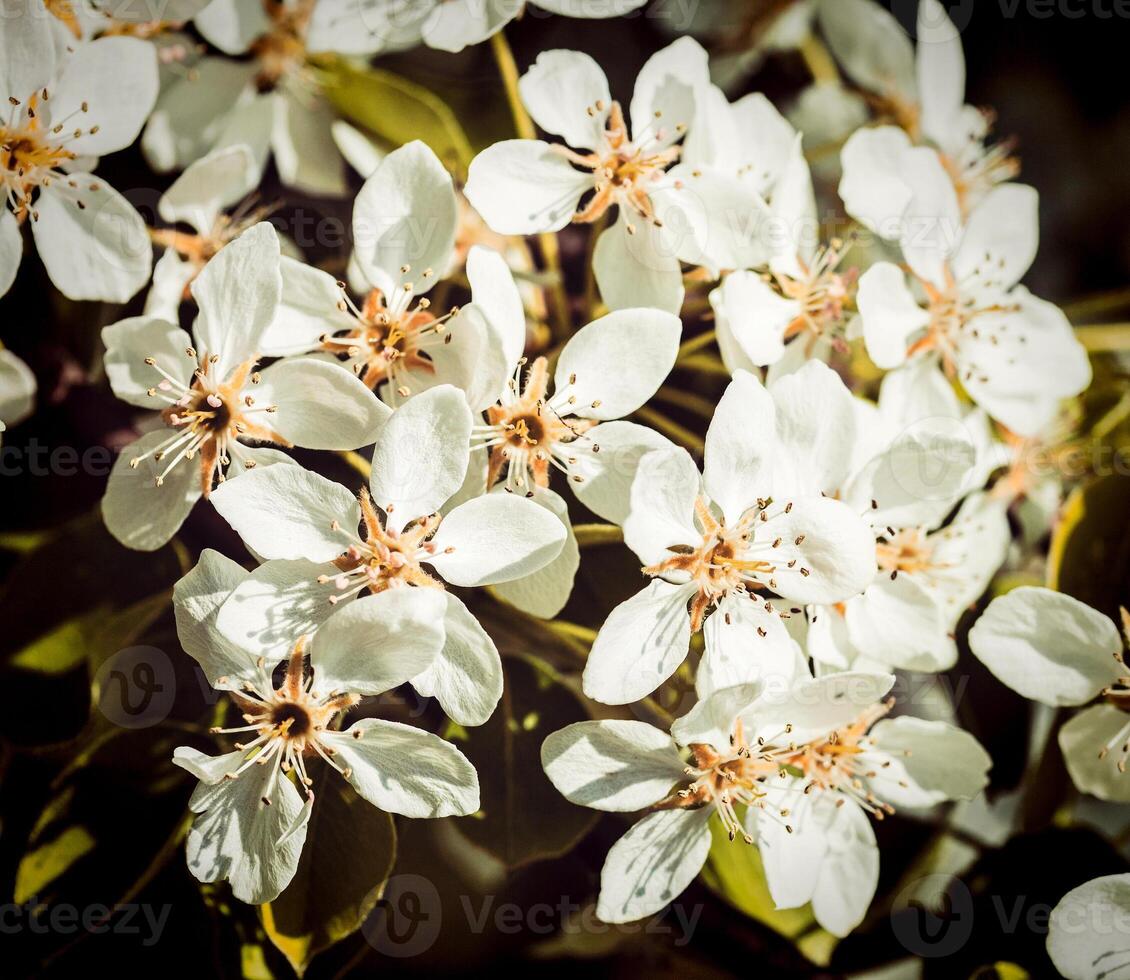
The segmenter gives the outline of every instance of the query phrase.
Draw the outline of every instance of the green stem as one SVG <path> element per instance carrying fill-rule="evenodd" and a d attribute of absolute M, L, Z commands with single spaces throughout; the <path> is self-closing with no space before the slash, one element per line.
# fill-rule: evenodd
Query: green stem
<path fill-rule="evenodd" d="M 643 406 L 636 411 L 635 415 L 673 440 L 688 449 L 695 452 L 702 452 L 704 448 L 704 440 L 695 433 L 659 412 L 647 406 Z"/>

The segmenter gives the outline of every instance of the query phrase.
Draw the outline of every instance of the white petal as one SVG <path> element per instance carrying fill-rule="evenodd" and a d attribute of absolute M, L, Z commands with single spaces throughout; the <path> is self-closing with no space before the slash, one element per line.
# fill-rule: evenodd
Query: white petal
<path fill-rule="evenodd" d="M 1047 951 L 1058 972 L 1068 980 L 1101 980 L 1119 968 L 1125 961 L 1126 940 L 1125 935 L 1126 911 L 1130 906 L 1130 874 L 1115 874 L 1096 878 L 1069 891 L 1052 910 L 1048 925 Z"/>
<path fill-rule="evenodd" d="M 362 797 L 385 811 L 419 819 L 469 815 L 479 809 L 479 785 L 474 767 L 453 745 L 433 734 L 411 726 L 367 717 L 340 733 L 325 733 L 323 740 L 332 744 L 338 764 L 351 771 L 348 779 Z"/>
<path fill-rule="evenodd" d="M 1059 731 L 1059 743 L 1068 771 L 1075 786 L 1080 792 L 1088 793 L 1102 800 L 1120 803 L 1130 802 L 1130 779 L 1119 768 L 1119 764 L 1128 758 L 1122 750 L 1130 736 L 1130 720 L 1125 712 L 1113 705 L 1100 703 L 1083 710 L 1065 724 Z M 1101 759 L 1099 754 L 1103 748 L 1109 749 Z"/>
<path fill-rule="evenodd" d="M 833 822 L 827 832 L 828 848 L 812 898 L 813 914 L 822 927 L 836 936 L 845 936 L 862 922 L 877 888 L 879 876 L 879 852 L 870 820 L 858 806 L 846 805 L 836 811 Z"/>
<path fill-rule="evenodd" d="M 736 685 L 721 687 L 711 693 L 700 695 L 701 699 L 685 714 L 676 719 L 671 726 L 672 734 L 680 745 L 705 744 L 720 749 L 730 744 L 737 720 L 749 710 L 754 703 L 760 690 L 760 685 L 753 683 L 742 683 Z"/>
<path fill-rule="evenodd" d="M 343 120 L 333 120 L 331 127 L 331 135 L 339 151 L 353 169 L 363 178 L 368 178 L 388 154 L 364 133 Z"/>
<path fill-rule="evenodd" d="M 774 683 L 779 686 L 791 684 L 797 678 L 808 674 L 806 661 L 800 648 L 776 612 L 765 611 L 763 600 L 745 594 L 731 594 L 720 602 L 703 626 L 705 650 L 696 675 L 696 690 L 700 698 L 706 698 L 720 690 L 761 680 Z"/>
<path fill-rule="evenodd" d="M 882 765 L 868 783 L 878 797 L 896 807 L 925 807 L 948 800 L 974 798 L 988 783 L 988 772 L 993 760 L 970 733 L 940 721 L 907 716 L 879 721 L 871 730 L 870 737 L 878 753 L 889 756 L 890 766 Z"/>
<path fill-rule="evenodd" d="M 434 513 L 461 487 L 468 467 L 471 414 L 463 394 L 456 388 L 446 385 L 420 393 L 396 410 L 380 430 L 374 450 L 370 485 L 374 503 L 387 512 L 389 525 L 400 529 L 411 520 Z"/>
<path fill-rule="evenodd" d="M 254 654 L 233 644 L 216 627 L 215 621 L 219 608 L 229 595 L 249 575 L 242 566 L 216 551 L 205 548 L 196 566 L 174 585 L 172 598 L 178 637 L 182 647 L 200 666 L 211 685 L 218 689 L 239 690 L 244 681 L 258 681 L 259 673 Z"/>
<path fill-rule="evenodd" d="M 535 62 L 519 81 L 519 88 L 522 100 L 534 121 L 546 132 L 562 137 L 566 145 L 579 149 L 597 149 L 603 145 L 604 124 L 611 101 L 607 79 L 599 66 L 589 55 L 570 50 L 548 50 L 539 54 Z M 595 110 L 599 102 L 604 111 Z"/>
<path fill-rule="evenodd" d="M 962 236 L 963 222 L 959 203 L 952 179 L 935 150 L 927 147 L 914 147 L 900 157 L 901 176 L 911 190 L 911 199 L 901 219 L 900 245 L 904 257 L 914 273 L 927 282 L 939 284 L 945 282 L 946 260 L 953 252 Z"/>
<path fill-rule="evenodd" d="M 25 362 L 9 350 L 0 348 L 0 424 L 15 425 L 30 415 L 34 411 L 37 386 L 36 378 Z"/>
<path fill-rule="evenodd" d="M 538 488 L 530 500 L 554 514 L 561 522 L 566 534 L 564 543 L 557 557 L 539 570 L 523 577 L 497 584 L 493 587 L 495 595 L 526 613 L 545 619 L 551 619 L 558 615 L 569 599 L 580 560 L 579 548 L 574 535 L 565 501 L 552 490 Z M 501 493 L 507 492 L 500 488 L 492 492 Z"/>
<path fill-rule="evenodd" d="M 934 527 L 941 522 L 968 487 L 970 472 L 976 461 L 974 446 L 968 441 L 919 429 L 907 431 L 854 475 L 843 492 L 843 499 L 869 518 L 872 526 L 878 528 Z"/>
<path fill-rule="evenodd" d="M 218 486 L 209 497 L 217 511 L 241 537 L 248 548 L 263 559 L 306 559 L 313 562 L 330 562 L 356 542 L 360 508 L 354 495 L 342 485 L 297 465 L 256 468 Z"/>
<path fill-rule="evenodd" d="M 649 240 L 654 240 L 653 249 L 662 257 L 673 255 L 685 262 L 717 269 L 743 268 L 765 263 L 773 239 L 774 225 L 768 208 L 749 183 L 714 168 L 699 168 L 680 163 L 667 172 L 665 183 L 651 192 L 650 199 L 663 226 L 661 230 L 643 222 L 637 230 L 637 236 L 647 230 Z M 648 265 L 659 265 L 653 258 Z"/>
<path fill-rule="evenodd" d="M 708 55 L 702 46 L 691 37 L 684 35 L 651 56 L 642 68 L 636 80 L 630 107 L 633 142 L 662 147 L 677 141 L 681 134 L 680 126 L 690 128 L 694 120 L 697 94 L 709 85 Z"/>
<path fill-rule="evenodd" d="M 753 365 L 763 366 L 775 363 L 785 352 L 784 335 L 786 329 L 801 313 L 800 302 L 782 296 L 765 283 L 758 274 L 745 270 L 738 270 L 727 275 L 720 286 L 708 294 L 719 327 L 730 331 L 734 341 Z"/>
<path fill-rule="evenodd" d="M 278 234 L 268 222 L 259 222 L 220 250 L 208 263 L 192 285 L 192 292 L 200 311 L 193 329 L 200 355 L 219 355 L 219 360 L 211 369 L 220 377 L 226 377 L 241 363 L 259 354 L 259 344 L 277 311 L 281 294 L 280 249 Z"/>
<path fill-rule="evenodd" d="M 652 692 L 674 672 L 686 657 L 691 634 L 687 603 L 697 587 L 692 584 L 676 585 L 654 579 L 641 591 L 615 608 L 604 622 L 592 647 L 583 674 L 583 689 L 586 696 L 606 704 L 627 704 L 638 700 Z"/>
<path fill-rule="evenodd" d="M 82 130 L 82 135 L 68 140 L 66 144 L 68 150 L 80 155 L 101 156 L 124 148 L 136 139 L 156 101 L 158 90 L 158 65 L 155 47 L 146 41 L 129 37 L 103 37 L 79 46 L 63 63 L 58 82 L 50 88 L 50 100 L 46 105 L 49 115 L 48 125 L 63 124 L 67 129 Z"/>
<path fill-rule="evenodd" d="M 617 222 L 600 233 L 593 255 L 593 266 L 600 293 L 608 307 L 615 310 L 637 307 L 651 307 L 676 314 L 682 306 L 684 290 L 679 261 L 669 243 L 667 234 L 648 222 L 632 223 L 622 210 Z M 630 223 L 634 233 L 627 231 Z"/>
<path fill-rule="evenodd" d="M 550 511 L 525 498 L 502 492 L 473 499 L 460 505 L 445 516 L 430 543 L 437 551 L 427 560 L 446 581 L 459 586 L 479 586 L 505 582 L 531 574 L 549 564 L 560 552 L 566 539 L 566 532 L 559 518 Z"/>
<path fill-rule="evenodd" d="M 576 722 L 548 735 L 541 747 L 542 767 L 555 788 L 572 803 L 610 812 L 630 812 L 642 809 L 666 797 L 682 777 L 684 765 L 672 737 L 649 724 L 637 720 L 609 720 Z"/>
<path fill-rule="evenodd" d="M 1092 699 L 1123 672 L 1117 657 L 1122 653 L 1122 639 L 1118 629 L 1108 617 L 1070 596 L 1039 587 L 1019 587 L 993 600 L 971 630 L 969 640 L 972 651 L 998 679 L 1028 699 L 1055 706 L 1083 704 Z"/>
<path fill-rule="evenodd" d="M 446 602 L 440 590 L 424 588 L 389 589 L 356 600 L 330 618 L 315 634 L 310 651 L 311 664 L 314 669 L 314 689 L 324 696 L 337 692 L 377 695 L 396 687 L 428 668 L 443 646 L 444 639 L 443 618 Z"/>
<path fill-rule="evenodd" d="M 271 133 L 271 146 L 280 178 L 285 185 L 313 195 L 342 196 L 347 189 L 341 159 L 332 138 L 333 111 L 328 102 L 314 97 L 305 89 L 293 90 L 287 86 L 274 101 L 274 123 Z"/>
<path fill-rule="evenodd" d="M 271 23 L 261 6 L 241 0 L 211 0 L 207 7 L 195 17 L 194 24 L 207 41 L 226 54 L 234 56 L 245 53 L 255 39 L 271 30 Z"/>
<path fill-rule="evenodd" d="M 143 219 L 126 199 L 103 181 L 88 174 L 75 173 L 65 180 L 57 180 L 41 191 L 36 203 L 39 219 L 32 222 L 32 231 L 40 257 L 53 283 L 70 299 L 126 303 L 145 283 L 152 269 L 152 249 Z"/>
<path fill-rule="evenodd" d="M 260 352 L 268 356 L 280 356 L 304 353 L 318 348 L 321 336 L 356 327 L 356 321 L 337 307 L 344 297 L 335 277 L 321 270 L 283 255 L 280 262 L 282 277 L 282 294 L 276 317 L 260 341 Z"/>
<path fill-rule="evenodd" d="M 914 104 L 916 91 L 914 50 L 906 32 L 888 9 L 867 0 L 844 0 L 834 3 L 819 4 L 819 21 L 833 53 L 848 75 L 863 88 L 887 97 L 899 97 Z"/>
<path fill-rule="evenodd" d="M 425 271 L 441 272 L 446 269 L 453 249 L 457 220 L 457 205 L 451 177 L 430 148 L 420 141 L 413 141 L 390 153 L 365 183 L 356 200 L 353 217 L 355 258 L 369 282 L 390 297 L 402 283 L 411 282 L 417 293 L 425 292 L 437 279 L 436 275 L 424 277 Z M 401 270 L 406 264 L 411 270 L 405 274 Z"/>
<path fill-rule="evenodd" d="M 19 0 L 6 0 L 3 10 L 5 29 L 0 35 L 0 97 L 5 105 L 11 105 L 9 99 L 18 99 L 21 103 L 35 92 L 49 84 L 57 66 L 55 36 L 52 17 L 45 10 L 32 12 Z"/>
<path fill-rule="evenodd" d="M 928 542 L 931 549 L 931 573 L 928 586 L 944 598 L 948 624 L 954 629 L 963 610 L 980 598 L 1005 559 L 1011 540 L 1011 534 L 1005 506 L 1002 501 L 986 493 L 976 493 L 966 498 L 953 521 L 946 527 L 929 536 Z"/>
<path fill-rule="evenodd" d="M 721 508 L 728 524 L 736 524 L 744 512 L 769 491 L 774 457 L 778 449 L 776 441 L 776 409 L 772 398 L 758 379 L 747 372 L 739 371 L 730 382 L 718 403 L 706 436 L 703 481 L 708 494 Z"/>
<path fill-rule="evenodd" d="M 141 147 L 150 165 L 161 173 L 186 166 L 212 149 L 223 132 L 241 91 L 250 82 L 255 71 L 254 63 L 234 62 L 229 58 L 206 57 L 199 60 L 188 74 L 170 83 L 161 95 L 142 135 Z"/>
<path fill-rule="evenodd" d="M 602 870 L 597 915 L 602 921 L 611 923 L 630 922 L 658 912 L 682 893 L 702 869 L 710 849 L 711 835 L 707 824 L 712 808 L 695 810 L 668 810 L 649 814 L 633 826 L 609 851 Z"/>
<path fill-rule="evenodd" d="M 959 281 L 974 276 L 983 284 L 1006 289 L 1016 284 L 1027 271 L 1035 257 L 1039 242 L 1038 194 L 1034 187 L 1016 183 L 1006 183 L 995 186 L 978 205 L 970 216 L 953 261 L 953 271 Z"/>
<path fill-rule="evenodd" d="M 554 375 L 555 393 L 550 403 L 560 414 L 600 420 L 616 419 L 634 412 L 653 395 L 673 367 L 683 326 L 677 316 L 652 309 L 622 309 L 595 320 L 575 333 L 561 352 Z"/>
<path fill-rule="evenodd" d="M 156 487 L 155 481 L 168 465 L 168 460 L 155 462 L 151 455 L 135 468 L 130 466 L 131 459 L 151 451 L 170 438 L 173 430 L 164 427 L 145 435 L 125 448 L 114 464 L 101 505 L 102 514 L 107 528 L 115 538 L 127 547 L 143 551 L 155 551 L 168 542 L 176 533 L 201 494 L 199 467 L 188 461 L 181 461 L 164 478 L 162 486 Z"/>
<path fill-rule="evenodd" d="M 625 541 L 644 564 L 654 564 L 669 556 L 671 545 L 700 545 L 702 535 L 696 528 L 694 520 L 695 502 L 701 492 L 701 477 L 687 450 L 672 446 L 647 453 L 639 461 L 637 471 L 631 487 L 629 513 L 623 524 Z"/>
<path fill-rule="evenodd" d="M 751 711 L 745 715 L 747 735 L 779 739 L 779 734 L 787 725 L 791 725 L 791 738 L 798 744 L 823 736 L 836 729 L 854 721 L 866 710 L 872 707 L 888 693 L 896 678 L 890 674 L 853 671 L 829 674 L 818 678 L 797 681 L 788 690 L 767 686 Z"/>
<path fill-rule="evenodd" d="M 470 45 L 481 43 L 499 31 L 525 9 L 504 0 L 455 0 L 436 4 L 423 28 L 424 41 L 429 47 L 457 53 Z"/>
<path fill-rule="evenodd" d="M 905 361 L 911 337 L 928 325 L 930 318 L 928 313 L 920 307 L 907 286 L 905 276 L 900 268 L 890 263 L 879 262 L 869 268 L 860 279 L 857 295 L 857 302 L 863 325 L 864 338 L 869 356 L 880 368 L 895 368 Z"/>
<path fill-rule="evenodd" d="M 501 360 L 511 370 L 524 351 L 526 342 L 526 318 L 521 296 L 509 267 L 503 257 L 497 251 L 475 244 L 469 251 L 466 262 L 466 273 L 471 290 L 473 301 L 485 316 L 492 335 L 501 350 Z"/>
<path fill-rule="evenodd" d="M 771 264 L 773 269 L 797 277 L 802 271 L 799 260 L 809 261 L 819 243 L 819 230 L 816 215 L 816 205 L 810 169 L 803 153 L 801 135 L 796 134 L 784 167 L 773 190 L 771 213 L 770 247 L 772 254 Z"/>
<path fill-rule="evenodd" d="M 952 667 L 957 657 L 956 644 L 949 635 L 949 625 L 941 607 L 941 597 L 936 595 L 914 576 L 903 574 L 892 580 L 883 574 L 860 596 L 847 602 L 844 613 L 848 637 L 855 649 L 866 652 L 868 659 L 891 667 L 935 672 Z M 835 614 L 829 610 L 824 617 L 830 621 Z"/>
<path fill-rule="evenodd" d="M 369 56 L 381 51 L 414 46 L 421 41 L 421 30 L 434 5 L 431 1 L 419 2 L 412 0 L 318 0 L 313 9 L 306 37 L 308 50 L 312 52 L 330 52 L 353 56 Z"/>
<path fill-rule="evenodd" d="M 312 357 L 284 359 L 263 370 L 255 396 L 256 404 L 275 405 L 278 411 L 269 415 L 268 426 L 290 443 L 309 449 L 350 450 L 372 443 L 377 433 L 392 413 L 358 377 L 344 367 Z"/>
<path fill-rule="evenodd" d="M 809 361 L 798 370 L 774 382 L 769 389 L 774 405 L 779 455 L 774 464 L 772 491 L 778 498 L 796 494 L 833 493 L 841 489 L 848 475 L 853 444 L 856 440 L 856 417 L 853 397 L 839 375 L 820 361 Z"/>
<path fill-rule="evenodd" d="M 106 349 L 104 360 L 105 370 L 115 395 L 132 405 L 150 409 L 163 409 L 166 404 L 146 393 L 164 379 L 154 366 L 145 364 L 147 358 L 153 358 L 159 367 L 186 386 L 191 380 L 198 363 L 185 352 L 193 344 L 187 333 L 164 319 L 141 316 L 128 318 L 103 328 L 101 337 Z"/>
<path fill-rule="evenodd" d="M 462 602 L 449 592 L 444 592 L 446 607 L 443 619 L 445 637 L 442 650 L 425 671 L 410 680 L 421 696 L 436 698 L 447 715 L 457 724 L 465 726 L 480 726 L 490 718 L 502 695 L 504 683 L 500 657 L 494 642 Z"/>
<path fill-rule="evenodd" d="M 778 909 L 795 908 L 810 902 L 817 888 L 821 871 L 829 851 L 828 828 L 837 816 L 833 803 L 825 794 L 798 795 L 799 781 L 790 781 L 785 784 L 771 784 L 764 809 L 755 812 L 758 846 L 770 895 Z M 781 808 L 791 811 L 787 820 L 778 816 Z M 842 810 L 859 810 L 853 804 L 844 804 Z"/>
<path fill-rule="evenodd" d="M 197 815 L 188 836 L 186 850 L 189 869 L 201 882 L 229 880 L 235 897 L 252 905 L 271 901 L 283 891 L 294 875 L 305 839 L 308 814 L 298 789 L 282 774 L 278 763 L 264 765 L 253 765 L 234 780 L 225 780 L 213 785 L 201 784 L 190 799 L 190 807 Z"/>
<path fill-rule="evenodd" d="M 911 144 L 906 132 L 899 127 L 884 126 L 876 128 L 860 128 L 848 139 L 841 152 L 843 175 L 838 189 L 847 213 L 886 240 L 898 240 L 902 231 L 902 217 L 912 199 L 912 191 L 902 176 L 902 161 Z"/>
<path fill-rule="evenodd" d="M 619 17 L 643 6 L 648 0 L 608 0 L 597 5 L 593 5 L 586 0 L 537 0 L 536 6 L 544 10 L 563 16 L 582 19 Z"/>
<path fill-rule="evenodd" d="M 632 487 L 641 459 L 653 450 L 673 450 L 678 448 L 664 436 L 646 426 L 624 421 L 601 423 L 587 433 L 588 443 L 599 451 L 578 452 L 575 463 L 569 465 L 570 475 L 582 478 L 570 484 L 578 500 L 599 517 L 617 524 L 623 524 L 630 513 Z M 697 491 L 698 475 L 695 468 L 694 483 Z"/>
<path fill-rule="evenodd" d="M 953 151 L 960 124 L 965 92 L 965 62 L 959 32 L 938 0 L 922 0 L 919 6 L 917 28 L 917 73 L 921 126 L 924 134 L 947 151 Z"/>
<path fill-rule="evenodd" d="M 15 280 L 22 256 L 23 244 L 21 229 L 13 214 L 6 208 L 0 211 L 0 297 L 6 294 Z"/>
<path fill-rule="evenodd" d="M 245 145 L 225 147 L 191 164 L 163 194 L 158 204 L 158 210 L 162 219 L 170 223 L 185 222 L 202 234 L 210 234 L 217 219 L 223 210 L 237 203 L 258 185 L 259 171 L 254 157 Z"/>
<path fill-rule="evenodd" d="M 470 165 L 464 194 L 493 231 L 508 235 L 521 235 L 560 230 L 570 222 L 582 195 L 593 186 L 592 176 L 576 169 L 547 143 L 534 140 L 506 140 L 492 145 L 478 154 Z"/>
<path fill-rule="evenodd" d="M 188 293 L 188 288 L 198 271 L 194 263 L 182 259 L 174 249 L 167 247 L 153 266 L 152 281 L 146 296 L 143 312 L 148 316 L 157 317 L 170 321 L 179 320 L 179 310 Z"/>
<path fill-rule="evenodd" d="M 319 576 L 337 574 L 337 568 L 331 564 L 319 564 L 302 559 L 267 561 L 240 583 L 220 608 L 216 620 L 216 628 L 234 643 L 253 651 L 271 663 L 276 663 L 287 657 L 300 637 L 314 632 L 336 609 L 329 599 L 338 593 L 332 581 L 322 585 L 317 582 Z"/>

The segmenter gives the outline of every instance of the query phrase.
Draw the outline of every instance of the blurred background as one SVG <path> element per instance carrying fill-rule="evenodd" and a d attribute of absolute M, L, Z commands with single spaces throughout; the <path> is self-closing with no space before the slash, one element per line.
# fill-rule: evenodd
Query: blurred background
<path fill-rule="evenodd" d="M 132 411 L 114 398 L 101 375 L 99 329 L 141 308 L 69 302 L 52 288 L 38 261 L 25 261 L 15 287 L 0 302 L 0 340 L 29 364 L 39 383 L 36 414 L 5 434 L 0 494 L 0 929 L 4 975 L 67 976 L 91 972 L 241 977 L 288 976 L 315 946 L 268 941 L 256 911 L 232 902 L 225 889 L 198 885 L 183 865 L 184 812 L 191 781 L 168 763 L 173 745 L 196 741 L 216 702 L 178 646 L 166 591 L 205 546 L 243 557 L 242 545 L 216 515 L 199 506 L 173 545 L 149 556 L 125 551 L 102 529 L 97 509 L 114 453 L 134 436 Z M 1125 816 L 1113 807 L 1074 800 L 1059 760 L 1025 770 L 1026 745 L 1035 709 L 997 683 L 967 654 L 942 682 L 959 703 L 959 720 L 983 741 L 995 760 L 990 798 L 999 809 L 964 813 L 949 829 L 897 817 L 877 827 L 884 856 L 880 898 L 859 932 L 831 947 L 804 913 L 773 915 L 765 895 L 742 887 L 749 853 L 733 847 L 662 917 L 635 928 L 606 928 L 593 919 L 591 903 L 604 854 L 622 830 L 620 821 L 548 801 L 536 754 L 543 733 L 577 716 L 576 694 L 557 684 L 526 729 L 518 709 L 487 728 L 469 751 L 510 822 L 505 833 L 402 820 L 392 880 L 363 929 L 312 960 L 307 977 L 480 974 L 485 969 L 537 970 L 541 975 L 766 976 L 1010 977 L 1055 975 L 1042 949 L 1048 911 L 1068 889 L 1094 876 L 1127 870 Z M 1065 308 L 1077 325 L 1130 321 L 1130 89 L 1125 82 L 1130 9 L 1111 0 L 967 0 L 949 5 L 962 30 L 968 68 L 967 102 L 995 108 L 997 137 L 1014 137 L 1024 180 L 1041 191 L 1041 249 L 1025 284 Z M 506 31 L 520 71 L 548 47 L 587 51 L 606 69 L 614 93 L 626 96 L 645 58 L 689 27 L 723 58 L 753 51 L 776 16 L 795 14 L 780 0 L 655 0 L 641 16 L 588 23 L 530 10 Z M 512 135 L 512 123 L 489 44 L 453 55 L 421 48 L 379 58 L 375 64 L 439 94 L 465 124 L 475 147 Z M 566 618 L 592 626 L 634 586 L 635 560 L 623 547 L 588 550 Z M 1091 557 L 1101 571 L 1081 587 L 1105 612 L 1130 599 L 1130 502 L 1122 482 L 1108 489 L 1107 550 Z M 770 49 L 730 67 L 728 95 L 762 90 L 785 111 L 811 78 L 798 51 Z M 100 169 L 151 220 L 168 178 L 154 176 L 135 148 L 103 160 Z M 283 227 L 348 228 L 351 200 L 297 199 L 289 192 L 273 218 Z M 77 909 L 134 908 L 105 918 L 106 931 L 57 923 L 38 932 L 9 909 L 38 901 Z M 481 611 L 502 652 L 568 662 L 569 650 L 530 649 L 530 637 Z M 586 239 L 569 228 L 561 237 L 565 275 L 582 280 Z M 519 657 L 508 666 L 508 683 L 520 695 L 545 689 L 546 679 Z M 1021 815 L 1008 808 L 1022 780 L 1039 787 Z M 306 258 L 332 266 L 334 254 L 313 236 Z M 326 925 L 291 921 L 275 931 L 307 937 Z M 349 844 L 361 858 L 373 829 L 359 824 Z M 890 0 L 902 24 L 913 25 L 914 1 Z M 260 195 L 266 204 L 284 199 L 271 172 Z M 357 124 L 382 106 L 354 105 Z M 344 899 L 334 892 L 318 898 L 324 911 Z M 1106 370 L 1125 377 L 1117 357 Z M 391 711 L 433 710 L 405 703 Z M 353 869 L 341 866 L 343 893 Z"/>

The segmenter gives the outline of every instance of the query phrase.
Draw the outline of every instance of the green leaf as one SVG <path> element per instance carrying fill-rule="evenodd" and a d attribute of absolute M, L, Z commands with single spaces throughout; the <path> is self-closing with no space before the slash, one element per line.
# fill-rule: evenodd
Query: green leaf
<path fill-rule="evenodd" d="M 1053 532 L 1047 567 L 1047 587 L 1059 590 L 1096 608 L 1119 622 L 1119 606 L 1130 606 L 1130 512 L 1125 504 L 1130 497 L 1130 477 L 1111 473 L 1074 490 L 1065 502 L 1060 522 Z"/>
<path fill-rule="evenodd" d="M 153 553 L 132 552 L 120 546 L 105 529 L 99 515 L 93 513 L 59 529 L 21 557 L 0 589 L 0 607 L 21 610 L 20 617 L 9 617 L 0 646 L 0 658 L 9 669 L 51 676 L 67 673 L 89 656 L 99 661 L 127 644 L 155 620 L 169 602 L 168 590 L 185 569 L 173 544 Z"/>
<path fill-rule="evenodd" d="M 809 905 L 793 909 L 777 910 L 770 894 L 758 848 L 739 840 L 731 842 L 726 831 L 718 820 L 712 819 L 709 824 L 712 837 L 711 849 L 702 876 L 704 882 L 737 909 L 793 942 L 801 953 L 818 965 L 827 966 L 838 940 L 818 926 Z"/>
<path fill-rule="evenodd" d="M 418 138 L 429 145 L 446 167 L 459 177 L 464 176 L 474 154 L 471 143 L 452 109 L 435 93 L 403 77 L 382 69 L 358 66 L 333 58 L 324 67 L 324 92 L 341 115 L 394 148 Z"/>
<path fill-rule="evenodd" d="M 550 668 L 530 656 L 504 656 L 505 685 L 503 698 L 491 719 L 480 728 L 464 729 L 451 725 L 446 734 L 456 742 L 479 772 L 481 808 L 474 818 L 461 820 L 454 824 L 460 833 L 511 868 L 533 861 L 566 854 L 595 823 L 598 814 L 565 801 L 545 776 L 540 759 L 541 744 L 547 735 L 569 724 L 590 718 L 584 703 Z"/>
<path fill-rule="evenodd" d="M 19 905 L 38 896 L 76 862 L 95 848 L 95 839 L 84 826 L 70 826 L 56 836 L 23 856 L 18 867 L 13 900 Z"/>
<path fill-rule="evenodd" d="M 290 886 L 273 902 L 261 906 L 263 926 L 272 943 L 283 953 L 300 977 L 316 954 L 356 932 L 380 898 L 395 861 L 396 835 L 392 817 L 363 799 L 334 772 L 324 765 L 309 767 L 317 793 L 300 862 Z"/>

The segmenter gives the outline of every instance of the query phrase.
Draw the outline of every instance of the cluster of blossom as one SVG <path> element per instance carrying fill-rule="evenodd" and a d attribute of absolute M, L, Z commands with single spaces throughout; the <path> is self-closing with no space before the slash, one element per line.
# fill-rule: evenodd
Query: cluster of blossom
<path fill-rule="evenodd" d="M 562 487 L 599 518 L 620 526 L 648 581 L 601 626 L 583 672 L 583 693 L 608 706 L 646 700 L 691 660 L 697 703 L 664 731 L 634 719 L 579 722 L 545 739 L 547 777 L 572 803 L 613 812 L 648 811 L 608 853 L 597 909 L 606 922 L 635 920 L 663 908 L 700 872 L 711 846 L 710 819 L 760 850 L 771 895 L 781 909 L 810 903 L 822 927 L 843 936 L 862 921 L 879 881 L 873 818 L 978 794 L 991 761 L 972 736 L 945 722 L 890 713 L 894 671 L 939 672 L 955 665 L 957 619 L 983 595 L 1013 546 L 1009 511 L 1046 525 L 1063 488 L 1025 466 L 1033 447 L 1056 441 L 1062 404 L 1089 385 L 1090 365 L 1063 312 L 1018 284 L 1037 254 L 1037 191 L 1018 182 L 1008 144 L 989 141 L 989 117 L 965 104 L 961 40 L 937 0 L 921 0 L 916 47 L 872 0 L 794 5 L 813 15 L 852 85 L 839 94 L 875 111 L 843 141 L 838 195 L 852 233 L 823 239 L 802 133 L 759 93 L 728 102 L 698 41 L 683 36 L 647 60 L 624 106 L 592 57 L 569 50 L 543 51 L 517 85 L 526 112 L 551 140 L 510 139 L 481 150 L 461 189 L 423 142 L 382 153 L 338 119 L 319 92 L 318 54 L 362 57 L 419 43 L 454 51 L 497 33 L 521 5 L 290 0 L 169 0 L 155 23 L 130 4 L 46 4 L 53 16 L 8 16 L 1 38 L 6 104 L 0 174 L 9 207 L 0 218 L 0 292 L 14 281 L 27 221 L 50 278 L 69 298 L 125 301 L 149 283 L 144 313 L 104 328 L 105 372 L 118 398 L 154 413 L 114 467 L 102 505 L 107 528 L 127 547 L 153 551 L 171 539 L 201 497 L 237 532 L 259 565 L 252 571 L 208 550 L 173 596 L 182 646 L 241 710 L 244 742 L 217 758 L 183 747 L 173 760 L 198 778 L 188 864 L 201 880 L 228 879 L 242 901 L 271 901 L 294 875 L 316 791 L 308 763 L 317 757 L 378 808 L 411 817 L 466 815 L 479 809 L 476 770 L 452 744 L 413 726 L 367 718 L 339 728 L 358 701 L 409 683 L 463 727 L 487 722 L 503 693 L 502 661 L 492 639 L 448 586 L 482 588 L 533 617 L 554 618 L 568 601 L 581 560 Z M 1129 800 L 1130 691 L 1120 632 L 1105 616 L 1053 591 L 1023 587 L 994 600 L 969 634 L 973 652 L 1019 694 L 1055 705 L 1087 705 L 1059 735 L 1076 786 L 1103 799 Z M 706 285 L 729 383 L 712 413 L 701 465 L 660 431 L 627 419 L 651 399 L 677 362 L 687 284 Z M 530 299 L 514 278 L 530 264 L 521 236 L 557 232 L 571 222 L 593 225 L 592 275 L 607 313 L 528 360 Z M 272 155 L 283 184 L 320 195 L 347 192 L 338 147 L 365 179 L 354 205 L 348 283 L 305 263 L 248 199 Z M 160 200 L 158 230 L 92 172 L 99 157 L 139 136 L 154 169 L 182 171 Z M 369 485 L 347 488 L 298 464 L 284 449 L 347 451 L 372 446 Z M 13 422 L 28 400 L 22 366 L 3 361 L 1 416 Z M 875 400 L 866 399 L 849 355 L 862 349 L 884 374 Z M 441 280 L 459 281 L 470 302 L 434 311 L 427 295 Z M 586 4 L 537 0 L 549 12 L 582 15 Z M 604 4 L 605 17 L 639 8 L 641 0 Z M 208 50 L 179 29 L 189 20 Z"/>

